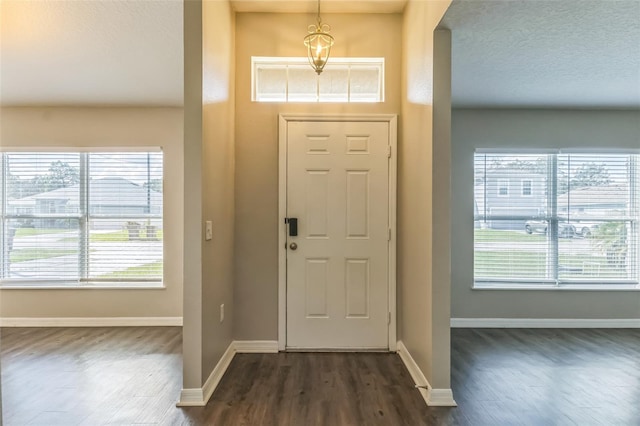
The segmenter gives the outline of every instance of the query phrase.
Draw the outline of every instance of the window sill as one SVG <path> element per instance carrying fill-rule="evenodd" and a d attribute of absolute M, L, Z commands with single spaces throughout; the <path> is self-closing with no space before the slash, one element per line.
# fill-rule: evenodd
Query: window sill
<path fill-rule="evenodd" d="M 64 282 L 57 282 L 53 284 L 40 283 L 31 284 L 23 283 L 6 283 L 0 285 L 0 290 L 164 290 L 166 287 L 163 282 L 144 283 L 136 282 L 90 282 L 79 284 L 76 282 L 62 283 Z"/>
<path fill-rule="evenodd" d="M 640 285 L 636 283 L 601 284 L 563 284 L 559 285 L 539 284 L 526 284 L 504 283 L 475 283 L 472 288 L 472 290 L 486 291 L 503 290 L 548 291 L 630 291 L 640 291 Z"/>

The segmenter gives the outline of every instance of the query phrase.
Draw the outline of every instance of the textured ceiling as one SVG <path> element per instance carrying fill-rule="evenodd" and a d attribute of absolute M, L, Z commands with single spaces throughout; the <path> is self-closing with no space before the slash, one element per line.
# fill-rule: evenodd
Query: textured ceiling
<path fill-rule="evenodd" d="M 0 7 L 0 53 L 0 98 L 3 105 L 180 105 L 183 101 L 183 24 L 182 1 L 150 1 L 136 0 L 110 1 L 0 0 Z"/>
<path fill-rule="evenodd" d="M 454 0 L 440 25 L 452 30 L 452 77 L 453 105 L 460 107 L 547 107 L 570 108 L 640 108 L 640 0 L 600 0 L 596 1 L 574 0 L 547 1 L 517 0 L 504 1 Z"/>

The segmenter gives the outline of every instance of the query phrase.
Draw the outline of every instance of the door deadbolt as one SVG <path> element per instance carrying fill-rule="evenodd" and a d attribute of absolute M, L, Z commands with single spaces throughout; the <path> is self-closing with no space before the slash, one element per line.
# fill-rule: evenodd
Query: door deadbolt
<path fill-rule="evenodd" d="M 298 219 L 296 218 L 285 218 L 285 224 L 288 224 L 289 234 L 289 236 L 297 236 L 298 234 Z"/>
<path fill-rule="evenodd" d="M 298 247 L 296 243 L 294 242 L 292 243 L 291 243 L 289 247 L 290 247 L 291 250 L 296 250 Z"/>

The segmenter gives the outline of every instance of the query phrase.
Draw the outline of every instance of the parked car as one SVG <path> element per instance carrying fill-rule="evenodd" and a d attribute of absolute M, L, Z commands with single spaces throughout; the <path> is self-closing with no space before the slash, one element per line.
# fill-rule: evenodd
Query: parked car
<path fill-rule="evenodd" d="M 586 238 L 591 236 L 592 232 L 598 229 L 601 223 L 596 222 L 582 221 L 578 221 L 573 224 L 576 230 L 576 234 Z"/>
<path fill-rule="evenodd" d="M 528 234 L 539 233 L 546 234 L 548 227 L 548 221 L 544 220 L 529 220 L 525 222 L 525 232 Z M 562 238 L 573 238 L 576 234 L 576 229 L 574 225 L 569 223 L 563 222 L 558 222 L 558 236 Z"/>

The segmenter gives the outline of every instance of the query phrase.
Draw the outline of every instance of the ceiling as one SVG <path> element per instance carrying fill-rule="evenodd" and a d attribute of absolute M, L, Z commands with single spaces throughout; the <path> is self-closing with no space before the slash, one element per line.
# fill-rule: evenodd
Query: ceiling
<path fill-rule="evenodd" d="M 148 1 L 136 0 L 112 1 L 0 0 L 1 16 L 0 96 L 3 105 L 183 105 L 183 18 L 181 1 Z"/>
<path fill-rule="evenodd" d="M 595 1 L 583 0 L 539 1 L 511 0 L 454 0 L 442 21 L 441 26 L 452 30 L 452 99 L 454 106 L 463 107 L 608 108 L 640 108 L 640 0 Z"/>
<path fill-rule="evenodd" d="M 5 106 L 62 106 L 66 105 L 113 106 L 179 106 L 183 104 L 183 23 L 182 0 L 97 0 L 91 1 L 61 0 L 0 0 L 0 103 Z M 402 11 L 407 0 L 322 0 L 322 13 L 389 13 Z M 317 5 L 316 0 L 231 0 L 232 7 L 239 12 L 315 12 Z"/>
<path fill-rule="evenodd" d="M 440 26 L 452 29 L 453 104 L 461 107 L 640 108 L 640 0 L 454 0 Z M 125 105 L 182 106 L 183 90 L 183 24 L 181 0 L 64 1 L 56 0 L 0 0 L 0 102 L 4 105 Z M 407 0 L 322 0 L 322 13 L 401 13 Z M 239 12 L 313 12 L 318 4 L 313 0 L 231 0 L 232 7 Z"/>
<path fill-rule="evenodd" d="M 321 0 L 321 13 L 401 13 L 406 5 L 407 0 Z M 230 0 L 232 6 L 236 12 L 263 12 L 286 13 L 315 13 L 318 5 L 317 0 Z"/>

